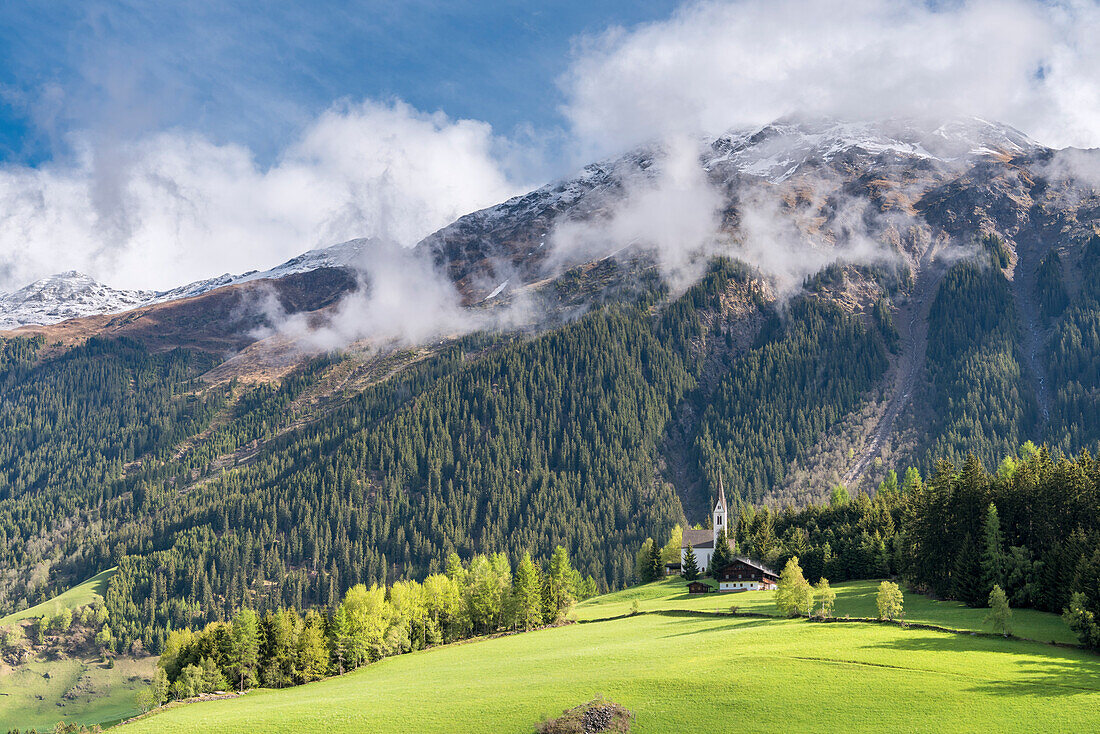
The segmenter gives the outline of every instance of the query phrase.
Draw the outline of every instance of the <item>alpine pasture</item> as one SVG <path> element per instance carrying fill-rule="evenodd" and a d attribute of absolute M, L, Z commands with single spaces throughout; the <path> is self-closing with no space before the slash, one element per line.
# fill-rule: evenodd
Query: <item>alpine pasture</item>
<path fill-rule="evenodd" d="M 679 582 L 661 582 L 590 600 L 574 609 L 575 624 L 527 633 L 461 643 L 386 659 L 346 675 L 281 691 L 257 690 L 239 698 L 172 706 L 120 728 L 127 734 L 146 732 L 453 732 L 458 721 L 465 732 L 531 732 L 540 719 L 601 695 L 634 711 L 636 732 L 821 730 L 872 731 L 976 731 L 1026 732 L 1084 730 L 1100 727 L 1100 657 L 1083 650 L 1015 639 L 856 622 L 815 623 L 802 619 L 756 618 L 717 613 L 735 604 L 745 611 L 769 612 L 770 593 L 686 597 Z M 981 610 L 967 610 L 906 595 L 906 604 L 928 623 L 979 630 Z M 863 615 L 873 603 L 872 583 L 838 585 L 837 615 Z M 1022 636 L 1068 638 L 1056 616 L 1016 612 L 1016 632 Z M 641 613 L 629 613 L 636 600 Z"/>

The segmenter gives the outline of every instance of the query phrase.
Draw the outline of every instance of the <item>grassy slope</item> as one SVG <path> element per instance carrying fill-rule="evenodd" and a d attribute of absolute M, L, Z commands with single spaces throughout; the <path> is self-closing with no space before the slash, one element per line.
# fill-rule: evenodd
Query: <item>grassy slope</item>
<path fill-rule="evenodd" d="M 740 611 L 777 614 L 774 604 L 774 592 L 745 592 L 729 594 L 688 595 L 683 580 L 671 579 L 664 581 L 630 588 L 583 602 L 574 609 L 573 618 L 580 620 L 601 619 L 628 614 L 635 599 L 641 611 L 668 610 L 725 611 L 735 604 Z M 904 603 L 905 619 L 910 622 L 933 624 L 954 629 L 989 632 L 991 628 L 983 621 L 989 610 L 969 608 L 957 602 L 936 601 L 920 594 L 906 593 Z M 1026 638 L 1077 644 L 1077 638 L 1058 615 L 1027 609 L 1013 610 L 1012 624 L 1014 634 Z M 877 617 L 876 603 L 877 582 L 858 581 L 838 584 L 833 587 L 837 594 L 835 616 Z"/>
<path fill-rule="evenodd" d="M 115 572 L 115 567 L 102 572 L 80 584 L 71 588 L 51 599 L 22 611 L 17 612 L 0 619 L 0 627 L 24 620 L 54 614 L 62 608 L 74 609 L 91 603 L 97 599 L 102 599 L 106 593 L 108 582 Z"/>
<path fill-rule="evenodd" d="M 122 728 L 123 734 L 217 732 L 530 732 L 542 714 L 552 715 L 601 693 L 637 712 L 636 732 L 694 731 L 982 731 L 1019 732 L 1089 730 L 1100 728 L 1100 656 L 1033 643 L 855 623 L 822 625 L 805 621 L 681 615 L 666 613 L 577 625 L 437 649 L 388 659 L 345 676 L 282 691 L 256 691 L 240 699 L 193 704 L 170 709 Z"/>
<path fill-rule="evenodd" d="M 137 691 L 154 672 L 156 658 L 151 657 L 138 660 L 120 657 L 110 669 L 98 661 L 71 659 L 55 661 L 33 661 L 13 669 L 0 665 L 0 732 L 11 728 L 52 730 L 59 720 L 89 725 L 110 723 L 133 715 L 138 711 L 135 701 Z M 73 691 L 73 698 L 64 698 L 68 691 Z"/>
<path fill-rule="evenodd" d="M 0 730 L 6 731 L 10 728 L 52 730 L 59 720 L 89 725 L 111 723 L 133 715 L 138 711 L 135 700 L 137 691 L 154 673 L 156 658 L 134 659 L 120 656 L 113 668 L 108 668 L 96 657 L 87 659 L 35 660 L 13 668 L 0 663 Z M 103 597 L 109 580 L 115 571 L 113 567 L 43 603 L 0 619 L 0 628 L 25 620 L 53 614 L 63 608 L 76 609 Z"/>

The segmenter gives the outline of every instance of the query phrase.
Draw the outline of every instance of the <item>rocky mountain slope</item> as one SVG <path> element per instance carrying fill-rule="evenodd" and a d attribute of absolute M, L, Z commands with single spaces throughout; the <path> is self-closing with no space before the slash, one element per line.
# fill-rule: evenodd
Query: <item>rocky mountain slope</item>
<path fill-rule="evenodd" d="M 464 305 L 486 310 L 523 298 L 538 305 L 526 308 L 526 327 L 536 331 L 552 328 L 649 272 L 659 278 L 669 245 L 633 233 L 625 240 L 613 224 L 638 198 L 679 186 L 715 199 L 714 224 L 706 242 L 676 256 L 697 265 L 719 254 L 755 268 L 757 288 L 780 314 L 799 292 L 833 304 L 871 326 L 888 316 L 897 337 L 886 372 L 858 409 L 835 424 L 783 471 L 776 497 L 822 494 L 834 481 L 877 483 L 886 461 L 915 460 L 937 420 L 930 408 L 937 392 L 928 372 L 930 314 L 945 273 L 961 260 L 993 261 L 1008 281 L 1013 315 L 1023 337 L 1013 361 L 1046 426 L 1057 403 L 1042 354 L 1057 327 L 1039 313 L 1038 270 L 1059 252 L 1058 273 L 1070 299 L 1076 296 L 1086 268 L 1084 244 L 1097 227 L 1096 151 L 1054 152 L 1008 126 L 982 120 L 853 122 L 783 119 L 756 129 L 738 130 L 687 145 L 699 181 L 669 179 L 686 146 L 651 145 L 585 167 L 579 174 L 462 218 L 424 239 L 413 251 L 429 259 L 443 281 L 453 283 Z M 273 299 L 280 314 L 306 313 L 323 324 L 347 293 L 372 284 L 359 268 L 370 261 L 372 243 L 356 240 L 305 254 L 271 270 L 209 279 L 157 294 L 114 292 L 83 279 L 43 282 L 5 298 L 7 323 L 52 322 L 71 314 L 84 317 L 19 331 L 72 345 L 92 335 L 129 336 L 156 350 L 185 345 L 233 359 L 210 374 L 275 379 L 314 353 L 269 336 Z M 762 320 L 759 310 L 729 308 L 708 316 L 716 333 L 741 334 L 721 349 L 714 339 L 696 346 L 710 367 L 696 397 L 704 402 L 734 361 L 749 348 Z M 667 477 L 677 477 L 684 497 L 699 491 L 697 458 L 683 459 L 695 449 L 672 440 Z M 591 233 L 583 247 L 567 247 L 560 234 L 572 226 Z M 693 436 L 701 415 L 686 409 L 678 431 Z M 731 292 L 730 304 L 747 296 Z"/>

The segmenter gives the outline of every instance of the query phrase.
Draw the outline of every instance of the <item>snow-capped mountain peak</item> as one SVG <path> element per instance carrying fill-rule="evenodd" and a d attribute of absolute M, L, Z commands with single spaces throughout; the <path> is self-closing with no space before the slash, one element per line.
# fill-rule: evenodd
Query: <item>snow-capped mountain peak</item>
<path fill-rule="evenodd" d="M 42 278 L 10 294 L 0 294 L 0 331 L 27 325 L 47 325 L 78 317 L 121 312 L 137 307 L 197 296 L 217 288 L 267 278 L 273 279 L 326 267 L 339 268 L 354 268 L 363 258 L 370 241 L 365 239 L 357 239 L 328 247 L 311 250 L 266 271 L 251 271 L 237 275 L 225 274 L 164 291 L 128 290 L 115 289 L 100 283 L 84 273 L 69 271 Z"/>
<path fill-rule="evenodd" d="M 227 273 L 211 278 L 193 282 L 173 289 L 154 294 L 146 303 L 158 303 L 196 296 L 217 288 L 262 279 L 273 279 L 326 267 L 355 269 L 365 258 L 365 252 L 372 241 L 361 238 L 322 248 L 310 250 L 268 270 L 262 271 L 256 270 L 237 275 Z"/>
<path fill-rule="evenodd" d="M 716 138 L 710 145 L 711 152 L 703 162 L 707 170 L 731 168 L 743 174 L 760 177 L 779 184 L 809 163 L 828 163 L 846 154 L 872 158 L 919 159 L 940 163 L 949 163 L 990 155 L 996 156 L 1025 154 L 1041 147 L 1022 133 L 1008 126 L 975 118 L 960 118 L 937 124 L 913 119 L 897 119 L 873 122 L 848 122 L 830 119 L 807 120 L 784 118 L 759 128 L 732 130 Z"/>
<path fill-rule="evenodd" d="M 122 311 L 142 304 L 156 293 L 149 291 L 113 289 L 96 281 L 88 275 L 75 271 L 68 271 L 40 279 L 12 293 L 0 296 L 0 329 L 9 329 L 28 324 L 47 324 L 82 316 Z"/>

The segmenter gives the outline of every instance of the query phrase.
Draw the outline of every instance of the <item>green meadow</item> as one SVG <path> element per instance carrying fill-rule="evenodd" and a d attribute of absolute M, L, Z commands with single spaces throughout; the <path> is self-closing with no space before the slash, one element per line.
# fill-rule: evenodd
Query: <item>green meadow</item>
<path fill-rule="evenodd" d="M 52 731 L 59 721 L 89 725 L 114 723 L 137 713 L 136 692 L 144 686 L 155 670 L 156 657 L 138 659 L 118 657 L 111 668 L 98 656 L 50 659 L 39 656 L 15 667 L 0 662 L 0 732 L 14 728 Z M 53 615 L 65 607 L 73 610 L 103 598 L 109 580 L 116 570 L 111 568 L 43 603 L 0 619 L 0 629 L 26 620 Z"/>
<path fill-rule="evenodd" d="M 191 732 L 531 732 L 539 720 L 602 694 L 636 712 L 635 732 L 938 731 L 1062 732 L 1100 729 L 1100 655 L 1027 641 L 850 622 L 823 624 L 808 621 L 741 617 L 680 611 L 677 585 L 667 582 L 603 597 L 578 606 L 577 618 L 629 608 L 635 598 L 647 613 L 453 645 L 387 659 L 344 676 L 281 691 L 259 690 L 237 699 L 177 705 L 121 728 L 125 734 Z M 871 583 L 842 586 L 853 613 L 863 614 Z M 768 593 L 754 601 L 746 595 L 706 598 L 705 612 L 735 601 L 765 609 Z M 971 618 L 957 609 L 947 609 L 937 622 L 963 624 Z M 1052 631 L 1056 616 L 1045 622 L 1021 614 L 1038 630 Z M 922 614 L 934 616 L 939 607 L 930 602 Z M 907 598 L 907 604 L 920 607 L 919 598 Z"/>
<path fill-rule="evenodd" d="M 156 658 L 151 657 L 138 660 L 120 657 L 112 669 L 97 659 L 71 659 L 28 662 L 14 669 L 0 665 L 0 730 L 36 728 L 40 731 L 52 731 L 58 721 L 88 725 L 113 723 L 137 713 L 136 693 L 154 673 Z"/>
<path fill-rule="evenodd" d="M 109 580 L 116 573 L 116 568 L 111 568 L 81 583 L 46 601 L 22 611 L 0 618 L 0 628 L 24 620 L 54 615 L 63 608 L 75 609 L 92 603 L 98 599 L 102 600 L 106 593 Z"/>
<path fill-rule="evenodd" d="M 669 579 L 664 581 L 633 587 L 582 602 L 573 610 L 572 618 L 582 621 L 607 618 L 629 614 L 635 601 L 641 612 L 679 610 L 728 612 L 735 605 L 739 611 L 775 615 L 774 592 L 769 591 L 689 595 L 681 579 Z M 929 624 L 965 631 L 989 632 L 991 627 L 984 621 L 989 610 L 971 608 L 955 601 L 937 601 L 923 595 L 906 592 L 904 596 L 905 622 Z M 1017 636 L 1044 642 L 1078 643 L 1076 637 L 1058 615 L 1028 609 L 1014 609 L 1012 616 L 1013 633 Z M 834 616 L 859 618 L 877 617 L 876 601 L 877 582 L 853 581 L 832 586 L 837 595 Z"/>

